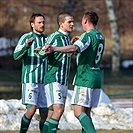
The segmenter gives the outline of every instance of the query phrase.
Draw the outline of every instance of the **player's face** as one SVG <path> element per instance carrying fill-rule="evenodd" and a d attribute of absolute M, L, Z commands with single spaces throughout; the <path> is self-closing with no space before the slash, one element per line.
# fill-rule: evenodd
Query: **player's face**
<path fill-rule="evenodd" d="M 35 18 L 34 23 L 31 23 L 31 25 L 33 29 L 33 31 L 37 34 L 42 34 L 40 33 L 44 32 L 45 28 L 45 19 L 41 16 L 39 16 Z"/>
<path fill-rule="evenodd" d="M 64 22 L 61 22 L 60 28 L 65 32 L 69 32 L 68 33 L 73 31 L 74 24 L 74 20 L 73 17 L 68 16 L 68 18 L 67 16 Z"/>

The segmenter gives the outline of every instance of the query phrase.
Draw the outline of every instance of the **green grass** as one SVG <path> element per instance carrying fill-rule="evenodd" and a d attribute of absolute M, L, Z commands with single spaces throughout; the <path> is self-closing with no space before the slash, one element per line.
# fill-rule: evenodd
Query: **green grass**
<path fill-rule="evenodd" d="M 127 69 L 123 70 L 120 70 L 120 71 L 116 73 L 112 73 L 111 70 L 103 70 L 103 74 L 104 76 L 103 83 L 106 85 L 125 85 L 123 86 L 128 85 L 129 85 L 133 87 L 132 84 L 133 86 L 132 80 L 133 82 L 133 70 L 131 69 Z"/>
<path fill-rule="evenodd" d="M 109 96 L 111 97 L 109 98 L 132 98 L 133 96 L 133 82 L 132 84 L 133 78 L 133 70 L 131 69 L 124 69 L 126 70 L 122 70 L 116 73 L 113 73 L 109 70 L 104 70 L 103 73 L 104 77 L 103 75 L 104 79 L 103 77 L 103 89 L 105 93 Z"/>
<path fill-rule="evenodd" d="M 9 82 L 17 84 L 20 84 L 21 76 L 21 71 L 19 70 L 6 70 L 0 69 L 0 82 Z"/>
<path fill-rule="evenodd" d="M 103 77 L 103 84 L 108 85 L 127 85 L 132 86 L 133 84 L 132 82 L 133 78 L 133 70 L 129 69 L 125 70 L 121 70 L 120 72 L 116 73 L 115 74 L 110 71 L 112 70 L 102 70 L 104 76 Z M 16 83 L 20 84 L 21 78 L 21 70 L 6 70 L 0 69 L 0 82 L 9 82 Z M 75 74 L 75 71 L 71 71 L 70 75 L 69 82 L 72 83 L 73 78 Z"/>
<path fill-rule="evenodd" d="M 103 86 L 102 88 L 107 95 L 111 98 L 132 98 L 133 96 L 133 82 L 132 84 L 133 78 L 133 70 L 129 69 L 131 70 L 122 70 L 119 72 L 114 74 L 109 70 L 104 70 L 103 73 L 104 76 L 103 81 Z M 21 97 L 21 82 L 20 84 L 21 78 L 21 70 L 0 70 L 0 99 L 15 99 L 13 98 L 20 99 Z M 73 90 L 72 80 L 73 80 L 75 73 L 75 71 L 71 71 L 69 81 L 69 89 L 72 90 Z M 118 96 L 116 96 L 112 94 L 121 94 Z M 129 95 L 126 95 L 126 93 L 129 93 Z"/>

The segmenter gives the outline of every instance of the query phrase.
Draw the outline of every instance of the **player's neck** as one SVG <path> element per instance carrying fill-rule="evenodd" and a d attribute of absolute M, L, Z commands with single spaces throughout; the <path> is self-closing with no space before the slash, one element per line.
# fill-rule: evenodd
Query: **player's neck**
<path fill-rule="evenodd" d="M 86 28 L 86 32 L 90 30 L 94 30 L 96 28 L 92 25 L 91 25 Z"/>

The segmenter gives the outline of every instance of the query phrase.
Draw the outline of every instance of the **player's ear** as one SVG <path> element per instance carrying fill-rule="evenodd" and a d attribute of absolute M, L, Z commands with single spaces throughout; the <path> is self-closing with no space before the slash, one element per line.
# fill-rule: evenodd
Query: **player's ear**
<path fill-rule="evenodd" d="M 63 28 L 63 24 L 62 26 L 63 22 L 60 21 L 59 24 L 60 27 Z"/>
<path fill-rule="evenodd" d="M 60 27 L 62 24 L 61 20 L 59 23 Z"/>
<path fill-rule="evenodd" d="M 31 27 L 33 28 L 34 27 L 34 23 L 31 23 Z"/>
<path fill-rule="evenodd" d="M 86 24 L 88 20 L 85 18 L 84 23 Z"/>

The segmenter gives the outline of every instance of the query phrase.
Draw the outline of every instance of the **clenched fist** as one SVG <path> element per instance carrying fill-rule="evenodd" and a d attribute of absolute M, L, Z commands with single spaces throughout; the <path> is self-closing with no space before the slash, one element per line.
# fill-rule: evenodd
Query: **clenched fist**
<path fill-rule="evenodd" d="M 29 48 L 32 44 L 34 40 L 34 38 L 32 37 L 28 39 L 26 45 L 27 48 Z"/>

